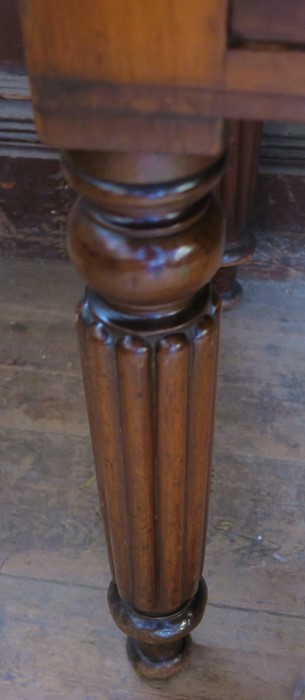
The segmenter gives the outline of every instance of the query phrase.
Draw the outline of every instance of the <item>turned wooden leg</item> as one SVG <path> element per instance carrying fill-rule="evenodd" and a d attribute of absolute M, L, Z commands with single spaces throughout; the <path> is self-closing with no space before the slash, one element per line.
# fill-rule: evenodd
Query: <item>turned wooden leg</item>
<path fill-rule="evenodd" d="M 242 289 L 240 284 L 237 280 L 238 265 L 245 263 L 253 252 L 255 247 L 255 241 L 253 236 L 247 232 L 246 228 L 253 203 L 257 174 L 262 128 L 262 122 L 231 121 L 229 125 L 229 143 L 228 166 L 220 187 L 220 193 L 226 217 L 226 242 L 222 265 L 213 282 L 213 286 L 221 297 L 224 309 L 230 309 L 238 303 L 242 294 Z"/>
<path fill-rule="evenodd" d="M 219 266 L 223 250 L 223 219 L 220 203 L 212 192 L 222 176 L 225 160 L 158 156 L 136 156 L 71 152 L 62 157 L 68 181 L 81 195 L 70 216 L 69 231 L 69 248 L 71 259 L 88 285 L 85 297 L 80 306 L 78 326 L 89 417 L 98 483 L 113 580 L 109 589 L 109 605 L 116 624 L 128 637 L 128 654 L 136 670 L 151 678 L 170 676 L 183 665 L 189 649 L 189 634 L 200 621 L 206 604 L 207 590 L 202 575 L 208 506 L 218 345 L 219 303 L 209 283 Z"/>

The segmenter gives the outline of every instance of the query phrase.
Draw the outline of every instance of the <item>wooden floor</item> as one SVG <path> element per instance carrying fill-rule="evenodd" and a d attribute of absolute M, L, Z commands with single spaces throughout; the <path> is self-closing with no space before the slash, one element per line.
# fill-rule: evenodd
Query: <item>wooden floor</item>
<path fill-rule="evenodd" d="M 203 622 L 193 635 L 194 647 L 188 670 L 167 682 L 146 682 L 136 676 L 126 660 L 123 637 L 112 622 L 107 608 L 106 593 L 109 575 L 88 435 L 88 430 L 73 321 L 73 309 L 83 287 L 68 264 L 2 260 L 0 264 L 0 459 L 1 464 L 0 499 L 0 698 L 4 700 L 172 700 L 301 700 L 305 695 L 305 280 L 297 276 L 289 282 L 246 281 L 243 305 L 226 315 L 223 323 L 214 478 L 207 558 L 205 572 L 210 592 L 209 605 Z"/>

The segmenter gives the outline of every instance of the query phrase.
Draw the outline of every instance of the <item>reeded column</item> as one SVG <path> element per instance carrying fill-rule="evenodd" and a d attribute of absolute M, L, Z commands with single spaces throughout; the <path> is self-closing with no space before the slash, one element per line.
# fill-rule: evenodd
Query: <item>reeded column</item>
<path fill-rule="evenodd" d="M 72 152 L 64 155 L 63 162 L 68 181 L 81 195 L 70 216 L 69 231 L 69 252 L 72 260 L 88 286 L 85 297 L 79 308 L 78 327 L 93 449 L 113 580 L 109 588 L 109 604 L 115 622 L 128 638 L 127 648 L 130 659 L 138 671 L 151 678 L 170 676 L 184 664 L 189 648 L 189 633 L 200 621 L 206 604 L 207 592 L 202 573 L 206 533 L 212 447 L 220 306 L 209 284 L 219 266 L 223 250 L 223 219 L 220 205 L 213 191 L 221 179 L 225 157 L 213 160 L 191 157 L 139 156 Z"/>

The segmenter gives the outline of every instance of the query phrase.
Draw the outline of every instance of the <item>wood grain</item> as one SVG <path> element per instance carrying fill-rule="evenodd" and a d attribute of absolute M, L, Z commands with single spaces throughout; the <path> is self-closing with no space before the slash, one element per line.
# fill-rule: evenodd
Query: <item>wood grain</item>
<path fill-rule="evenodd" d="M 171 152 L 215 155 L 222 147 L 222 120 L 227 118 L 260 120 L 305 121 L 304 96 L 304 53 L 300 51 L 290 52 L 244 50 L 240 48 L 228 50 L 224 68 L 221 86 L 199 88 L 170 86 L 110 84 L 97 81 L 84 84 L 76 80 L 32 78 L 36 125 L 42 141 L 57 148 L 89 148 L 82 126 L 85 118 L 90 128 L 91 138 L 94 148 L 131 151 L 136 133 L 140 131 L 139 149 L 144 151 L 143 134 L 146 133 L 146 148 L 161 153 L 167 152 L 162 132 L 166 135 Z M 180 147 L 175 142 L 175 133 L 179 135 Z M 114 129 L 119 140 L 117 146 L 113 133 Z M 197 132 L 196 137 L 192 139 L 192 130 Z M 278 75 L 284 76 L 282 82 Z"/>
<path fill-rule="evenodd" d="M 190 115 L 185 118 L 170 116 L 168 112 L 148 117 L 137 113 L 129 114 L 117 106 L 110 116 L 98 108 L 97 100 L 91 116 L 85 105 L 89 103 L 87 99 L 73 111 L 74 116 L 65 114 L 67 105 L 60 107 L 59 102 L 64 96 L 61 92 L 61 80 L 65 81 L 64 93 L 74 95 L 80 86 L 87 91 L 93 83 L 113 86 L 117 84 L 136 85 L 148 84 L 165 86 L 206 84 L 211 85 L 221 79 L 226 43 L 227 19 L 227 0 L 192 1 L 192 12 L 185 14 L 183 4 L 174 0 L 159 0 L 153 5 L 147 0 L 138 4 L 131 0 L 106 0 L 102 3 L 92 3 L 88 14 L 85 0 L 72 0 L 68 8 L 58 0 L 53 0 L 50 7 L 35 0 L 20 0 L 20 6 L 27 67 L 31 80 L 37 128 L 42 141 L 65 148 L 88 148 L 83 127 L 85 107 L 87 127 L 91 135 L 90 148 L 124 151 L 130 150 L 131 141 L 136 137 L 138 151 L 196 153 L 195 140 L 202 143 L 202 152 L 214 155 L 222 150 L 222 123 L 215 119 L 199 122 Z M 74 126 L 66 130 L 67 120 Z M 174 27 L 175 42 L 171 41 Z M 120 128 L 123 117 L 124 129 Z"/>
<path fill-rule="evenodd" d="M 102 82 L 146 83 L 167 85 L 211 84 L 221 76 L 226 39 L 227 0 L 192 0 L 191 12 L 186 13 L 183 3 L 172 0 L 155 0 L 153 5 L 147 0 L 137 3 L 132 0 L 108 0 L 92 3 L 88 13 L 86 0 L 70 0 L 68 7 L 59 0 L 52 0 L 51 5 L 34 0 L 21 0 L 20 4 L 28 69 L 31 76 L 76 77 L 82 81 L 98 80 Z M 83 61 L 78 61 L 80 53 Z"/>
<path fill-rule="evenodd" d="M 160 602 L 164 610 L 179 609 L 182 600 L 187 601 L 194 593 L 190 595 L 188 587 L 183 592 L 182 587 L 185 563 L 184 536 L 186 524 L 185 513 L 187 461 L 186 444 L 188 437 L 186 426 L 187 420 L 189 348 L 187 338 L 182 335 L 172 335 L 161 341 L 157 359 L 158 404 L 157 408 L 158 424 L 158 441 L 157 504 L 160 580 L 159 584 Z M 199 576 L 196 581 L 197 592 Z"/>
<path fill-rule="evenodd" d="M 122 431 L 125 436 L 124 455 L 128 480 L 128 501 L 130 520 L 133 581 L 135 597 L 138 602 L 138 608 L 144 610 L 150 608 L 157 597 L 157 584 L 155 575 L 156 555 L 155 510 L 150 506 L 154 501 L 155 478 L 154 469 L 154 443 L 152 391 L 151 378 L 152 352 L 148 345 L 137 338 L 131 338 L 127 336 L 119 341 L 117 348 L 117 357 L 118 379 L 120 390 L 120 404 L 122 420 Z"/>

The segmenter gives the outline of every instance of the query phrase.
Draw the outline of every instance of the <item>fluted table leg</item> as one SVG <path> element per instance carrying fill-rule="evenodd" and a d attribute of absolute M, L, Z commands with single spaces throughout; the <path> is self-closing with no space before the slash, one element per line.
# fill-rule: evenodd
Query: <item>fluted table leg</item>
<path fill-rule="evenodd" d="M 69 182 L 81 195 L 70 216 L 69 231 L 69 249 L 72 260 L 88 285 L 85 297 L 79 308 L 78 327 L 93 449 L 113 580 L 109 589 L 109 604 L 115 622 L 128 638 L 128 654 L 137 670 L 150 678 L 170 676 L 184 664 L 189 648 L 189 634 L 202 618 L 207 598 L 207 591 L 202 575 L 208 508 L 217 362 L 220 306 L 209 283 L 219 266 L 223 250 L 223 219 L 220 204 L 212 192 L 222 176 L 225 160 L 155 156 L 134 156 L 80 152 L 64 154 L 63 163 Z"/>

